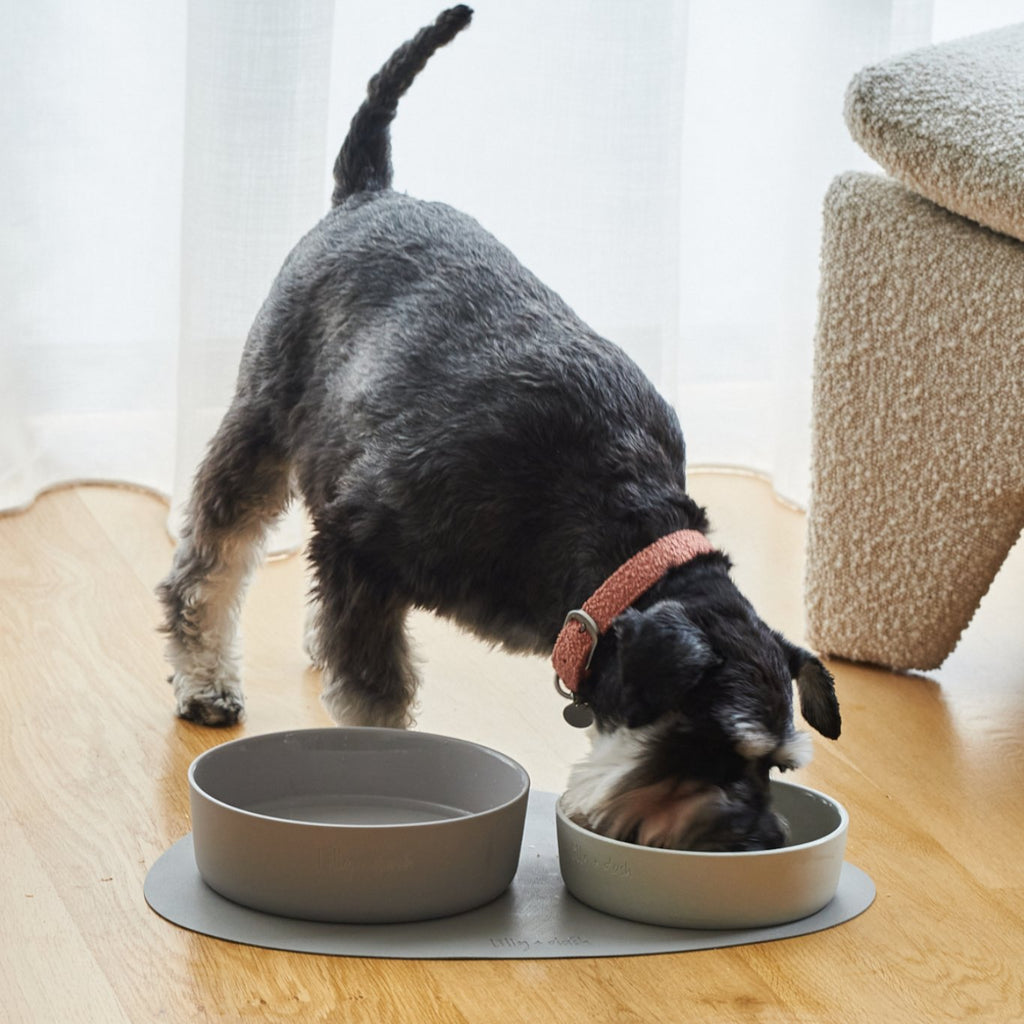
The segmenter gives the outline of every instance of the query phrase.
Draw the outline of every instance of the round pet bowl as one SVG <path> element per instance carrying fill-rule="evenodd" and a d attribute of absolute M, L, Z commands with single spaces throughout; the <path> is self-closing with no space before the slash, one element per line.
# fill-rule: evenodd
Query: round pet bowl
<path fill-rule="evenodd" d="M 475 908 L 498 897 L 509 886 L 518 865 L 530 781 L 523 768 L 507 756 L 479 745 L 439 735 L 374 728 L 325 728 L 273 733 L 227 742 L 195 758 L 188 773 L 196 865 L 205 884 L 232 901 L 272 914 L 312 920 L 353 923 L 408 922 L 446 916 Z"/>
<path fill-rule="evenodd" d="M 560 865 L 565 886 L 577 899 L 597 910 L 644 923 L 683 928 L 733 929 L 763 927 L 791 922 L 818 912 L 831 901 L 837 889 L 846 845 L 848 814 L 842 806 L 824 794 L 800 785 L 774 780 L 770 782 L 773 807 L 789 823 L 788 845 L 774 850 L 730 853 L 679 851 L 645 847 L 603 837 L 571 821 L 557 805 L 556 826 Z"/>

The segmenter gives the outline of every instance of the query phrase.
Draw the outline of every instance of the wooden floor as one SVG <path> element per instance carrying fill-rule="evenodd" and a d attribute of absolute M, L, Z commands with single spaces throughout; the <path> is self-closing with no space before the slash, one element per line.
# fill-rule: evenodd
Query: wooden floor
<path fill-rule="evenodd" d="M 248 720 L 240 729 L 212 732 L 174 719 L 151 590 L 171 557 L 163 504 L 149 495 L 113 488 L 72 488 L 44 495 L 28 512 L 0 518 L 0 943 L 0 1019 L 6 1022 L 232 1021 L 459 1022 L 850 1022 L 1024 1021 L 1024 553 L 1019 545 L 952 659 L 926 678 L 833 662 L 845 720 L 840 742 L 816 741 L 816 759 L 798 778 L 841 798 L 852 815 L 847 858 L 874 877 L 879 896 L 865 915 L 830 931 L 774 943 L 667 956 L 543 961 L 387 961 L 288 954 L 226 943 L 179 929 L 149 911 L 141 891 L 148 867 L 189 828 L 185 769 L 198 752 L 237 735 L 329 723 L 318 702 L 318 679 L 300 653 L 304 566 L 298 557 L 268 564 L 254 585 L 245 613 Z M 560 721 L 561 703 L 541 659 L 509 658 L 423 615 L 414 622 L 425 678 L 419 727 L 464 736 L 502 749 L 526 765 L 538 789 L 558 790 L 585 740 Z M 695 473 L 692 490 L 710 509 L 719 544 L 734 555 L 736 577 L 768 622 L 800 637 L 803 517 L 773 501 L 765 484 L 749 478 Z"/>

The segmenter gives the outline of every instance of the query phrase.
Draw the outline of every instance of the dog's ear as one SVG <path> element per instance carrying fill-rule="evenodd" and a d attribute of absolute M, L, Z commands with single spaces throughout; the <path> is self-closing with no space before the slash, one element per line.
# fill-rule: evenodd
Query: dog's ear
<path fill-rule="evenodd" d="M 793 644 L 777 634 L 792 677 L 796 682 L 799 695 L 801 713 L 807 722 L 820 733 L 829 739 L 837 739 L 841 731 L 841 717 L 833 678 L 821 661 L 810 652 Z"/>
<path fill-rule="evenodd" d="M 680 705 L 680 694 L 696 682 L 702 674 L 718 660 L 704 634 L 687 616 L 682 605 L 678 601 L 665 600 L 644 611 L 629 608 L 615 619 L 612 627 L 617 642 L 618 678 L 622 716 L 631 728 L 647 724 L 666 711 Z"/>

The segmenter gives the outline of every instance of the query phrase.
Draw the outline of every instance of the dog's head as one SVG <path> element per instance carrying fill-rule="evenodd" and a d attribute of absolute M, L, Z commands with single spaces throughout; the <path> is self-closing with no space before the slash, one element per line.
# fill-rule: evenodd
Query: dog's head
<path fill-rule="evenodd" d="M 785 825 L 769 806 L 769 773 L 772 768 L 786 770 L 804 765 L 811 757 L 811 737 L 793 728 L 793 681 L 797 683 L 803 717 L 825 737 L 838 738 L 841 720 L 832 677 L 819 660 L 766 626 L 723 574 L 685 597 L 663 596 L 641 610 L 630 608 L 615 620 L 610 633 L 601 639 L 591 672 L 579 693 L 595 712 L 592 753 L 572 771 L 564 800 L 569 816 L 602 834 L 643 845 L 707 851 L 736 851 L 775 848 L 785 842 Z"/>

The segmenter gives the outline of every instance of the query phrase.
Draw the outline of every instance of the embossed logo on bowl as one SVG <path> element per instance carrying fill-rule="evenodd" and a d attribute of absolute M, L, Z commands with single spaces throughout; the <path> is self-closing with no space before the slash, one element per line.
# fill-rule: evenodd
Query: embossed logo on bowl
<path fill-rule="evenodd" d="M 608 855 L 597 857 L 587 852 L 579 841 L 573 841 L 570 847 L 570 855 L 576 863 L 601 871 L 609 875 L 619 877 L 629 877 L 632 872 L 631 867 L 628 861 Z"/>

